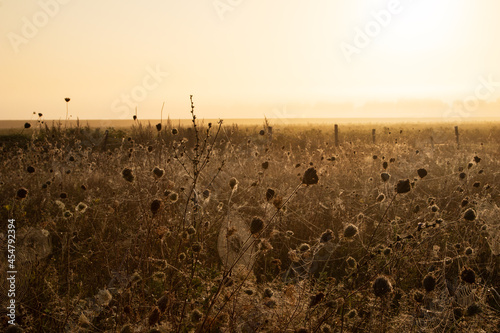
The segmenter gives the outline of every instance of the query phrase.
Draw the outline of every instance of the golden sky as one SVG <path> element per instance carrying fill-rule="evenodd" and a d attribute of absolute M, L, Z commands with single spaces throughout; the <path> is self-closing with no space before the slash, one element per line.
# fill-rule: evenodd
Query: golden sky
<path fill-rule="evenodd" d="M 379 110 L 376 115 L 366 107 L 355 112 L 353 108 L 370 101 L 393 103 L 398 100 L 432 99 L 447 102 L 458 101 L 459 114 L 478 115 L 478 105 L 500 100 L 500 1 L 496 0 L 300 0 L 149 0 L 145 1 L 119 0 L 44 0 L 32 1 L 0 0 L 0 50 L 0 119 L 29 119 L 33 112 L 42 112 L 47 119 L 64 119 L 66 115 L 65 97 L 70 97 L 69 112 L 74 119 L 131 119 L 137 106 L 140 118 L 159 118 L 161 106 L 165 102 L 164 117 L 189 118 L 189 95 L 193 94 L 199 118 L 310 117 L 403 117 L 438 116 L 436 112 L 417 108 Z"/>

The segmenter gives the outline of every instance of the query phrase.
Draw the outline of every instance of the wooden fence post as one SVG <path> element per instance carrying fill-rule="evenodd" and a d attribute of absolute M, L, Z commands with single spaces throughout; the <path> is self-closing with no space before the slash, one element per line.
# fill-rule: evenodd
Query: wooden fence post
<path fill-rule="evenodd" d="M 339 146 L 338 131 L 338 124 L 336 124 L 334 125 L 335 139 L 335 146 L 337 147 Z"/>
<path fill-rule="evenodd" d="M 373 144 L 376 144 L 376 129 L 372 129 L 372 138 Z"/>
<path fill-rule="evenodd" d="M 458 150 L 460 147 L 459 135 L 459 131 L 458 126 L 455 126 L 455 132 L 457 147 Z"/>

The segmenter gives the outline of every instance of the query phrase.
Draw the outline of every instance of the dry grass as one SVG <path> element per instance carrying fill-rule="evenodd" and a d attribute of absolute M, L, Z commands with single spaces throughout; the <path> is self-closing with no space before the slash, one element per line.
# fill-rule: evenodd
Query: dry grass
<path fill-rule="evenodd" d="M 461 126 L 461 150 L 457 150 L 452 126 L 398 125 L 377 128 L 377 145 L 372 145 L 371 126 L 340 127 L 340 148 L 333 145 L 333 127 L 274 127 L 272 140 L 260 128 L 201 124 L 195 121 L 191 127 L 176 128 L 169 122 L 158 132 L 154 126 L 137 123 L 128 131 L 36 126 L 22 132 L 26 138 L 3 136 L 0 192 L 2 236 L 8 218 L 15 218 L 18 226 L 19 320 L 27 332 L 87 331 L 92 332 L 246 332 L 490 332 L 499 331 L 500 291 L 500 208 L 500 130 L 493 124 Z M 405 178 L 411 183 L 408 191 L 396 183 Z M 25 199 L 16 196 L 22 187 L 28 191 Z M 6 270 L 3 266 L 0 274 L 3 281 Z M 383 182 L 383 171 L 391 177 Z M 317 185 L 311 172 L 317 171 Z"/>

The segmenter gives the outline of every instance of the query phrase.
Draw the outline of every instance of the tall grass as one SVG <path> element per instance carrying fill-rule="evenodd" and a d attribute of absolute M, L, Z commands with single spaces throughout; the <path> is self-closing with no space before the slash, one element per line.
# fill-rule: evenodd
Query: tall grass
<path fill-rule="evenodd" d="M 207 124 L 197 118 L 191 97 L 191 127 L 178 127 L 170 120 L 161 128 L 139 121 L 126 131 L 80 126 L 66 129 L 56 123 L 23 130 L 21 134 L 0 137 L 3 157 L 0 171 L 1 225 L 5 226 L 8 218 L 16 218 L 18 236 L 20 325 L 30 332 L 54 331 L 187 332 L 275 332 L 492 331 L 499 330 L 500 288 L 499 270 L 500 214 L 499 131 L 497 125 L 460 126 L 460 150 L 455 145 L 453 126 L 394 125 L 377 128 L 377 144 L 373 144 L 370 126 L 339 126 L 339 147 L 334 145 L 334 129 L 329 127 L 273 126 L 268 119 L 262 127 Z M 272 138 L 266 134 L 269 126 L 273 127 Z"/>

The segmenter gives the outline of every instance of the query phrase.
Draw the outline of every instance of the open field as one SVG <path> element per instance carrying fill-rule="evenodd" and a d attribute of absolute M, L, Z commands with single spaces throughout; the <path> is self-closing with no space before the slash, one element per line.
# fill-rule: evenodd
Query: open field
<path fill-rule="evenodd" d="M 230 125 L 206 122 L 179 126 L 178 122 L 163 123 L 161 129 L 138 122 L 126 128 L 92 127 L 37 126 L 7 131 L 1 136 L 0 197 L 2 256 L 7 257 L 8 219 L 15 219 L 17 321 L 29 332 L 432 332 L 500 332 L 500 127 L 498 123 L 463 123 L 458 128 L 458 145 L 454 124 L 409 124 L 340 125 L 336 147 L 333 125 L 312 126 L 264 124 L 262 119 L 258 124 Z M 0 278 L 5 281 L 9 262 L 1 260 Z M 7 295 L 5 283 L 0 295 Z"/>

